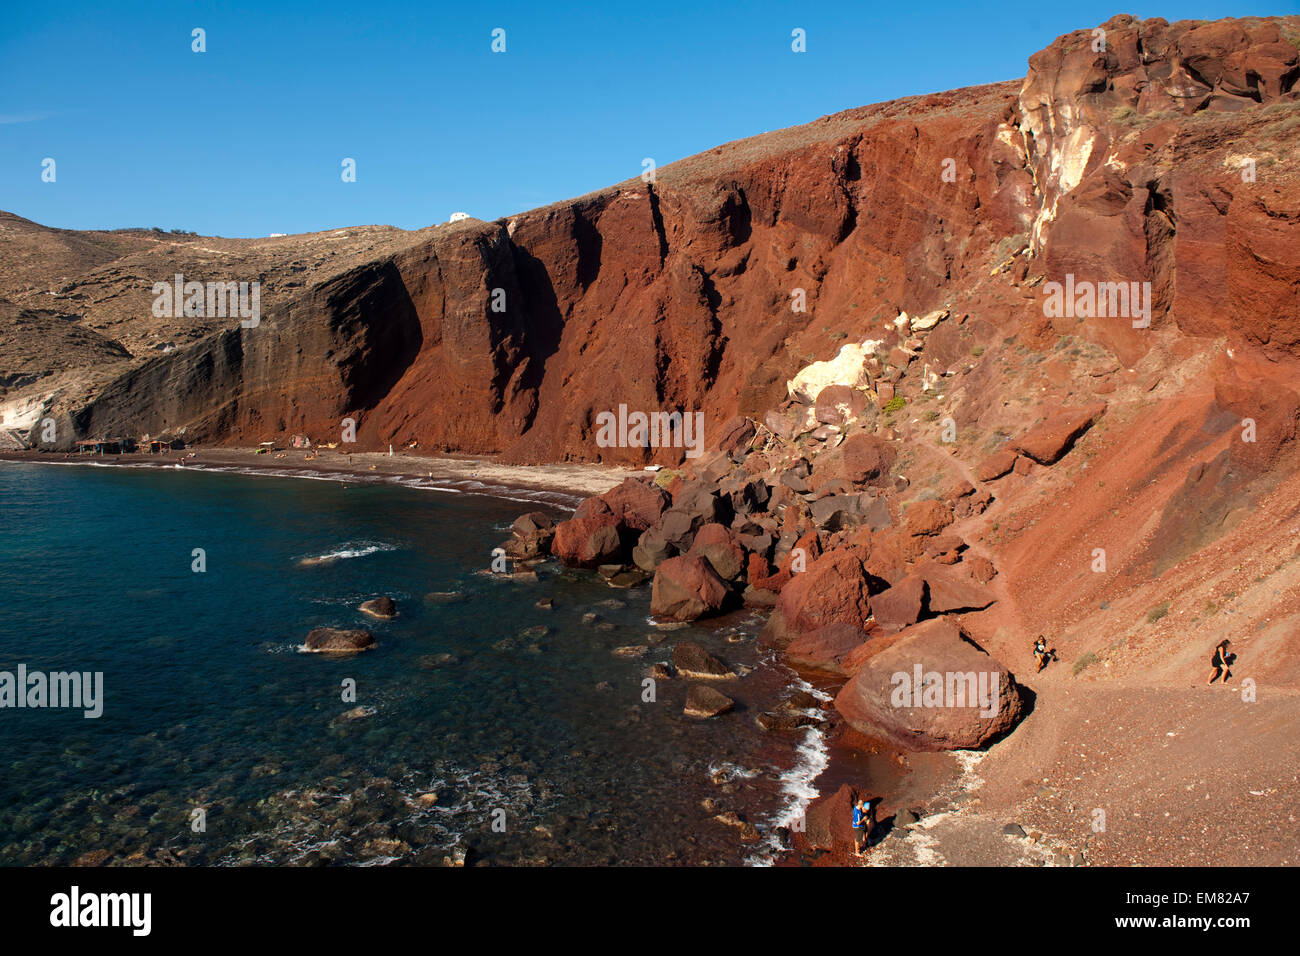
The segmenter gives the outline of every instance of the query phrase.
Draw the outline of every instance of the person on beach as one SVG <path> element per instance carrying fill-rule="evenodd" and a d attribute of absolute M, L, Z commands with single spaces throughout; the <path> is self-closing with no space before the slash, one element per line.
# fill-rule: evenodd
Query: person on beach
<path fill-rule="evenodd" d="M 871 801 L 860 798 L 853 806 L 852 817 L 852 822 L 854 833 L 855 855 L 861 857 L 865 848 L 868 844 L 875 821 L 875 810 Z"/>
<path fill-rule="evenodd" d="M 1207 684 L 1212 684 L 1222 675 L 1222 683 L 1226 684 L 1231 675 L 1230 666 L 1236 656 L 1228 651 L 1230 643 L 1229 639 L 1223 639 L 1214 649 L 1211 660 L 1213 672 Z"/>
<path fill-rule="evenodd" d="M 1037 665 L 1037 672 L 1040 673 L 1045 669 L 1051 657 L 1051 655 L 1047 648 L 1044 636 L 1040 634 L 1035 642 L 1033 646 L 1033 655 Z"/>

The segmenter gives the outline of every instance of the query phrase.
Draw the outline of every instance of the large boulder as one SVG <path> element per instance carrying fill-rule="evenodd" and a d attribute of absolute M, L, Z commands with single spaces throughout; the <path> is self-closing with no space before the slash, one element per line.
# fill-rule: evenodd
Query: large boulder
<path fill-rule="evenodd" d="M 915 568 L 915 575 L 924 579 L 928 593 L 927 608 L 931 613 L 940 614 L 961 611 L 983 610 L 995 602 L 996 597 L 990 589 L 974 580 L 959 567 L 927 563 Z"/>
<path fill-rule="evenodd" d="M 375 643 L 373 635 L 368 631 L 359 629 L 351 630 L 323 627 L 312 630 L 306 637 L 303 647 L 306 651 L 316 653 L 355 653 L 371 649 Z"/>
<path fill-rule="evenodd" d="M 870 406 L 867 395 L 863 390 L 840 384 L 834 384 L 823 388 L 816 398 L 815 413 L 817 420 L 823 423 L 840 426 L 850 424 L 862 416 Z"/>
<path fill-rule="evenodd" d="M 652 587 L 651 614 L 657 618 L 667 618 L 682 621 L 694 620 L 709 613 L 719 611 L 725 603 L 729 593 L 727 586 L 718 576 L 709 562 L 697 555 L 684 555 L 664 560 L 656 570 Z"/>
<path fill-rule="evenodd" d="M 594 568 L 602 564 L 622 563 L 624 550 L 618 519 L 607 512 L 589 517 L 577 517 L 557 524 L 551 547 L 552 554 L 568 566 Z"/>
<path fill-rule="evenodd" d="M 511 527 L 512 531 L 516 536 L 523 537 L 553 530 L 555 524 L 551 516 L 543 512 L 533 511 L 524 514 L 515 519 Z"/>
<path fill-rule="evenodd" d="M 734 516 L 729 498 L 720 497 L 714 489 L 696 485 L 683 490 L 674 497 L 672 505 L 663 515 L 659 525 L 667 541 L 680 552 L 688 552 L 699 529 L 707 524 L 729 524 Z"/>
<path fill-rule="evenodd" d="M 977 478 L 982 482 L 991 481 L 1010 473 L 1015 465 L 1018 455 L 1014 448 L 1004 447 L 995 451 L 980 462 L 976 467 L 975 473 Z"/>
<path fill-rule="evenodd" d="M 626 527 L 634 531 L 643 531 L 655 525 L 670 504 L 670 495 L 647 478 L 626 478 L 622 483 L 601 496 L 614 516 Z"/>
<path fill-rule="evenodd" d="M 653 573 L 661 563 L 676 554 L 676 549 L 668 542 L 662 529 L 655 527 L 643 532 L 632 552 L 632 559 L 636 566 L 644 571 Z"/>
<path fill-rule="evenodd" d="M 933 499 L 916 502 L 907 509 L 904 520 L 904 526 L 907 533 L 913 536 L 936 535 L 953 522 L 953 513 L 948 504 L 942 501 Z"/>
<path fill-rule="evenodd" d="M 982 747 L 1010 731 L 1025 713 L 1026 699 L 1009 671 L 966 637 L 952 619 L 940 618 L 916 624 L 897 635 L 891 645 L 866 659 L 838 695 L 834 705 L 853 728 L 912 750 L 972 749 Z"/>
<path fill-rule="evenodd" d="M 776 436 L 787 441 L 793 440 L 817 428 L 819 424 L 815 415 L 815 410 L 811 404 L 791 403 L 779 410 L 770 410 L 765 413 L 764 423 Z"/>
<path fill-rule="evenodd" d="M 828 494 L 813 501 L 810 510 L 817 527 L 829 532 L 845 530 L 866 523 L 873 526 L 888 524 L 890 520 L 886 501 L 870 492 L 857 494 Z"/>
<path fill-rule="evenodd" d="M 718 442 L 718 450 L 738 461 L 744 456 L 756 434 L 756 426 L 750 418 L 738 414 L 723 425 L 721 431 L 721 436 Z"/>
<path fill-rule="evenodd" d="M 840 459 L 837 477 L 842 477 L 855 485 L 869 485 L 882 484 L 887 478 L 894 463 L 896 454 L 893 444 L 873 434 L 859 433 L 849 437 L 838 450 Z"/>
<path fill-rule="evenodd" d="M 728 500 L 731 510 L 736 516 L 732 523 L 747 521 L 750 516 L 765 510 L 771 497 L 771 489 L 764 480 L 741 474 L 723 483 L 719 490 Z"/>
<path fill-rule="evenodd" d="M 765 631 L 765 639 L 777 646 L 782 646 L 798 635 L 837 623 L 861 628 L 871 611 L 867 576 L 861 560 L 851 551 L 840 549 L 827 552 L 809 564 L 806 571 L 794 575 L 782 589 L 776 612 Z"/>
<path fill-rule="evenodd" d="M 814 362 L 800 370 L 786 385 L 791 399 L 806 404 L 812 404 L 826 387 L 837 384 L 857 388 L 869 387 L 871 383 L 868 363 L 874 353 L 876 342 L 844 344 L 832 360 Z"/>
<path fill-rule="evenodd" d="M 746 568 L 745 554 L 728 529 L 718 524 L 708 524 L 701 527 L 695 536 L 689 553 L 704 558 L 713 568 L 720 578 L 726 581 L 737 581 Z"/>
<path fill-rule="evenodd" d="M 503 546 L 508 556 L 517 560 L 529 560 L 543 557 L 550 553 L 554 535 L 554 522 L 550 516 L 542 512 L 529 512 L 517 518 L 512 525 L 513 535 Z"/>
<path fill-rule="evenodd" d="M 1081 408 L 1067 408 L 1049 416 L 1046 420 L 1012 443 L 1016 450 L 1040 464 L 1049 465 L 1056 462 L 1068 452 L 1078 438 L 1092 426 L 1105 410 L 1104 403 Z"/>
<path fill-rule="evenodd" d="M 925 611 L 926 587 L 924 579 L 912 573 L 889 588 L 874 595 L 871 600 L 871 607 L 876 623 L 887 632 L 897 631 L 916 623 Z"/>
<path fill-rule="evenodd" d="M 852 826 L 853 808 L 859 798 L 859 791 L 848 784 L 843 784 L 835 793 L 818 797 L 809 804 L 805 813 L 805 840 L 811 848 L 825 850 L 852 849 L 856 843 Z"/>
<path fill-rule="evenodd" d="M 581 501 L 573 513 L 572 518 L 579 519 L 602 516 L 610 516 L 614 513 L 604 499 L 598 496 L 594 496 Z"/>
<path fill-rule="evenodd" d="M 842 675 L 847 673 L 843 663 L 850 653 L 867 640 L 867 635 L 861 628 L 850 624 L 836 623 L 799 636 L 786 646 L 784 653 L 786 660 L 794 666 Z"/>

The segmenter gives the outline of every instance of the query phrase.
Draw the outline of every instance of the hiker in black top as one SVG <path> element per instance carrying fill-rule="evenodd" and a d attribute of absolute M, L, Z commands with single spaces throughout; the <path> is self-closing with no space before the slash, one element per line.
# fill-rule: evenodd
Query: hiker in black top
<path fill-rule="evenodd" d="M 1227 639 L 1223 639 L 1214 649 L 1210 663 L 1214 670 L 1207 684 L 1212 684 L 1222 675 L 1222 683 L 1227 683 L 1231 675 L 1230 666 L 1236 655 L 1227 651 L 1231 641 Z"/>
<path fill-rule="evenodd" d="M 1033 646 L 1033 655 L 1037 665 L 1037 672 L 1041 672 L 1047 665 L 1050 656 L 1047 649 L 1044 636 L 1040 635 Z"/>

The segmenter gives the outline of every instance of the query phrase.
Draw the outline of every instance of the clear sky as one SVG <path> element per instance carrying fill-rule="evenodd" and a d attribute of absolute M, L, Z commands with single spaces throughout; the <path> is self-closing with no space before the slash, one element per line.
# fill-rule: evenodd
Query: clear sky
<path fill-rule="evenodd" d="M 0 16 L 0 208 L 52 226 L 75 228 L 162 227 L 229 236 L 254 236 L 375 223 L 415 228 L 446 220 L 454 210 L 489 219 L 581 194 L 640 174 L 644 156 L 664 164 L 730 140 L 805 122 L 839 110 L 903 96 L 1022 77 L 1028 56 L 1069 30 L 1093 27 L 1119 12 L 1176 19 L 1295 13 L 1297 2 L 1151 2 L 1127 7 L 1090 2 L 982 4 L 944 0 L 904 3 L 704 3 L 536 0 L 531 3 L 356 0 L 90 3 L 10 1 Z M 806 30 L 806 53 L 791 51 L 793 29 Z M 356 182 L 340 180 L 344 158 L 356 160 Z M 195 27 L 206 30 L 206 53 L 191 51 Z M 491 52 L 493 29 L 505 29 L 505 53 Z M 42 182 L 42 160 L 55 159 L 55 182 Z"/>

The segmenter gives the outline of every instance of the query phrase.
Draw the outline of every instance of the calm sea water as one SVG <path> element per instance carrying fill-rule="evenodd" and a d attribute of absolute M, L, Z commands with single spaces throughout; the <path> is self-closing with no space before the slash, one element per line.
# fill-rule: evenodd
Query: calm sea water
<path fill-rule="evenodd" d="M 543 564 L 538 583 L 507 582 L 480 575 L 515 516 L 535 505 L 464 493 L 183 470 L 0 463 L 0 595 L 0 671 L 103 671 L 103 717 L 91 720 L 74 710 L 0 708 L 0 864 L 97 862 L 434 864 L 464 852 L 471 862 L 593 864 L 742 863 L 768 859 L 766 846 L 746 846 L 701 803 L 710 797 L 767 829 L 798 807 L 825 752 L 815 731 L 765 737 L 752 720 L 792 679 L 753 640 L 763 621 L 743 611 L 711 626 L 662 631 L 648 621 L 649 589 L 613 590 L 592 574 Z M 729 662 L 755 669 L 722 689 L 739 700 L 737 711 L 706 723 L 683 717 L 684 681 L 659 682 L 655 702 L 643 701 L 643 671 L 683 639 L 697 640 Z M 378 648 L 345 660 L 300 653 L 297 647 L 316 626 L 364 627 L 376 634 Z M 374 621 L 355 610 L 360 602 L 386 593 L 399 603 L 395 621 Z M 641 658 L 619 658 L 614 649 L 647 644 Z M 191 570 L 196 547 L 206 551 L 206 572 Z M 346 679 L 356 682 L 356 702 L 342 699 Z M 453 604 L 429 597 L 436 592 L 459 592 Z M 196 808 L 205 814 L 205 829 L 195 832 Z"/>

